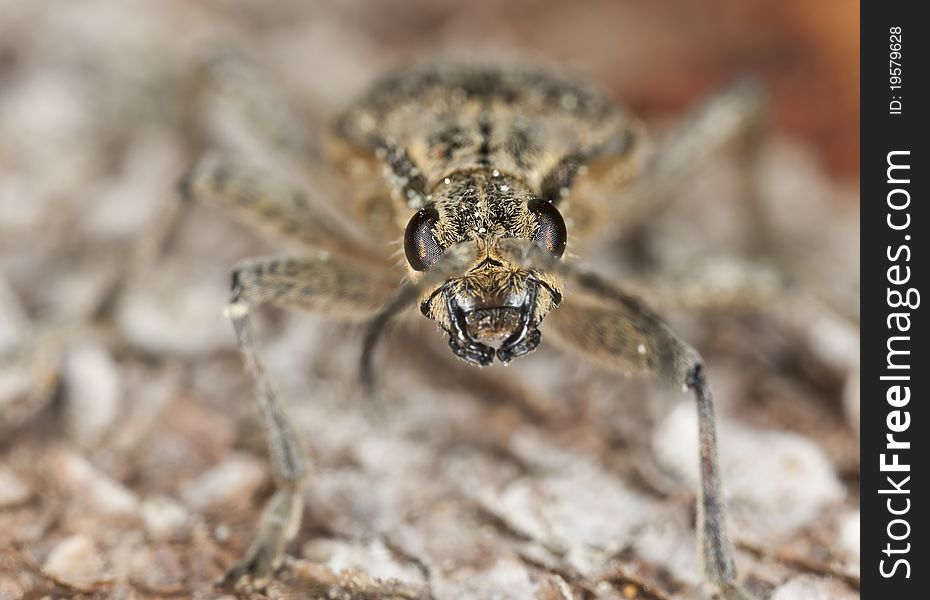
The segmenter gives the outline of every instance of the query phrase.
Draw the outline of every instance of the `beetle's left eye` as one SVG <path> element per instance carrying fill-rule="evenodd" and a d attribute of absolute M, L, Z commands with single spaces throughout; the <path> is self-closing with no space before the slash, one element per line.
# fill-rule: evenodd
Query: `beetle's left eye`
<path fill-rule="evenodd" d="M 434 207 L 427 207 L 417 212 L 411 219 L 406 228 L 404 236 L 404 246 L 406 257 L 411 267 L 417 271 L 424 271 L 435 263 L 442 254 L 442 249 L 431 232 L 438 219 L 438 213 Z"/>
<path fill-rule="evenodd" d="M 567 241 L 567 232 L 565 223 L 559 211 L 552 203 L 538 199 L 533 199 L 528 206 L 530 210 L 537 218 L 537 229 L 532 241 L 546 249 L 557 257 L 561 257 L 564 252 Z"/>

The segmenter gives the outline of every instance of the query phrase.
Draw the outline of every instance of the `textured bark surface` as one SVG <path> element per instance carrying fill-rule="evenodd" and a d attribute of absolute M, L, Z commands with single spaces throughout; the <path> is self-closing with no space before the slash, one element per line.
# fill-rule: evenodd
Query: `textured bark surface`
<path fill-rule="evenodd" d="M 205 145 L 185 114 L 185 74 L 215 48 L 234 48 L 265 68 L 319 124 L 390 66 L 442 52 L 484 58 L 514 53 L 576 67 L 662 129 L 677 113 L 733 75 L 753 70 L 768 78 L 774 100 L 773 133 L 762 149 L 761 194 L 777 239 L 759 261 L 738 199 L 737 162 L 723 156 L 682 185 L 674 202 L 633 239 L 605 240 L 582 262 L 608 276 L 649 282 L 648 294 L 705 359 L 716 399 L 723 474 L 739 568 L 761 599 L 858 598 L 858 191 L 848 180 L 856 175 L 858 4 L 789 2 L 630 3 L 491 2 L 276 2 L 23 2 L 0 0 L 0 358 L 0 559 L 0 598 L 79 597 L 225 597 L 212 583 L 244 552 L 271 485 L 261 430 L 230 326 L 222 317 L 231 265 L 276 248 L 214 209 L 195 206 L 158 261 L 132 280 L 109 334 L 80 334 L 54 344 L 57 327 L 85 315 Z M 509 366 L 478 370 L 456 360 L 430 324 L 415 314 L 392 332 L 378 359 L 384 414 L 372 415 L 354 380 L 362 331 L 309 316 L 263 309 L 256 321 L 268 365 L 301 431 L 312 465 L 301 529 L 281 574 L 263 596 L 274 598 L 638 598 L 654 600 L 702 598 L 694 524 L 698 429 L 691 396 L 587 366 L 547 345 Z M 684 311 L 666 301 L 695 282 L 725 290 L 747 274 L 759 278 L 770 272 L 791 282 L 786 292 L 757 312 Z M 252 132 L 220 106 L 202 128 L 210 146 L 267 157 Z M 14 348 L 55 348 L 21 363 L 7 360 Z"/>

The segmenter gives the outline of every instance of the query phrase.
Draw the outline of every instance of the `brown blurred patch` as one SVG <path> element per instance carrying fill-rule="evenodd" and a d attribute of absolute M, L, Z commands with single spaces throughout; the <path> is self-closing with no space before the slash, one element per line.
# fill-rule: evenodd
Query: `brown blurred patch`
<path fill-rule="evenodd" d="M 578 67 L 601 80 L 637 112 L 645 116 L 677 114 L 726 81 L 743 73 L 758 73 L 769 83 L 773 95 L 775 127 L 803 136 L 819 150 L 834 176 L 854 177 L 858 176 L 859 134 L 859 4 L 854 0 L 833 0 L 815 3 L 798 0 L 764 0 L 746 3 L 739 0 L 679 1 L 599 0 L 581 5 L 550 0 L 522 0 L 505 4 L 483 0 L 466 4 L 420 0 L 387 9 L 357 1 L 342 10 L 380 45 L 407 58 L 435 54 L 437 47 L 476 53 L 516 50 Z"/>

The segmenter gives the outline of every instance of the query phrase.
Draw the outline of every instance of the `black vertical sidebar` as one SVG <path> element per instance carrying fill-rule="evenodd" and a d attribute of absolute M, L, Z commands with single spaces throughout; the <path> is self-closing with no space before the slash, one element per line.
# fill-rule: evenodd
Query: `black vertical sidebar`
<path fill-rule="evenodd" d="M 930 294 L 922 298 L 930 270 L 925 237 L 930 235 L 930 217 L 926 208 L 930 175 L 925 112 L 930 110 L 927 78 L 930 65 L 930 22 L 920 16 L 921 2 L 867 0 L 861 4 L 860 36 L 861 44 L 861 416 L 861 556 L 862 597 L 869 600 L 930 598 L 930 536 L 927 531 L 930 481 L 930 399 L 930 364 L 925 350 L 929 333 L 923 302 L 930 303 Z"/>

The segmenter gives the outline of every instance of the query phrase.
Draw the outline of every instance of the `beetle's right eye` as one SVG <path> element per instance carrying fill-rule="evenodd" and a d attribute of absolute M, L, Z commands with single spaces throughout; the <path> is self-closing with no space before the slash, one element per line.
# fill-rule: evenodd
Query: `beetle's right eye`
<path fill-rule="evenodd" d="M 406 228 L 404 238 L 404 246 L 406 257 L 411 267 L 417 271 L 424 271 L 435 263 L 442 254 L 442 249 L 431 232 L 438 219 L 438 213 L 435 208 L 429 207 L 420 210 L 412 217 Z"/>

